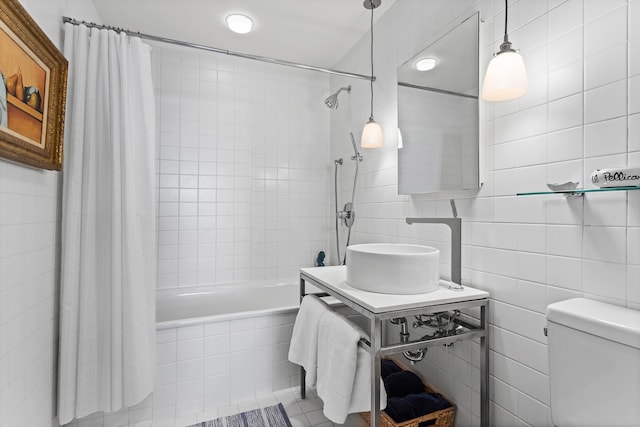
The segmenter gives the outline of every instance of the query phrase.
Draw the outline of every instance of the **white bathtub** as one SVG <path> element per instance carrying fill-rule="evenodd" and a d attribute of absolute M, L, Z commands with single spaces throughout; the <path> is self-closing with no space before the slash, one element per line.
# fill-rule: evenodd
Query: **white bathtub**
<path fill-rule="evenodd" d="M 290 312 L 299 309 L 299 283 L 297 279 L 280 281 L 257 281 L 240 283 L 161 289 L 157 290 L 156 307 L 157 323 L 155 327 L 159 330 L 204 324 L 214 322 Z"/>
<path fill-rule="evenodd" d="M 299 305 L 299 282 L 297 278 L 289 280 L 226 284 L 157 290 L 156 359 L 156 385 L 151 401 L 153 414 L 181 415 L 200 412 L 299 385 L 299 367 L 289 362 L 287 356 L 293 326 Z"/>
<path fill-rule="evenodd" d="M 201 412 L 299 385 L 300 367 L 288 361 L 288 352 L 293 326 L 299 305 L 299 283 L 298 278 L 284 281 L 263 281 L 157 290 L 156 355 L 156 386 L 149 403 L 154 416 L 174 416 Z M 307 284 L 307 292 L 320 292 L 316 288 Z M 337 300 L 330 298 L 329 303 L 339 305 Z"/>

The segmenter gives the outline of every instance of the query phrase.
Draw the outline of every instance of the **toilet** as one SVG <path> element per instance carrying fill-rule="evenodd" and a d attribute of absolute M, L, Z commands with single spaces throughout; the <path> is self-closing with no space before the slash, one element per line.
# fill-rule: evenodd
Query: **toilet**
<path fill-rule="evenodd" d="M 640 426 L 640 311 L 582 298 L 575 298 L 548 305 L 546 314 L 547 323 L 550 395 L 552 422 L 559 427 L 609 426 L 613 427 Z"/>

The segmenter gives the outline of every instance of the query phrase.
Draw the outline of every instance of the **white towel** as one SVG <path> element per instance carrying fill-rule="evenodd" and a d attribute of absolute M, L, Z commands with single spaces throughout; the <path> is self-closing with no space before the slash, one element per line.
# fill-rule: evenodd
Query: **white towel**
<path fill-rule="evenodd" d="M 318 365 L 317 392 L 324 404 L 323 413 L 329 420 L 342 425 L 349 413 L 369 411 L 371 407 L 371 378 L 370 374 L 371 356 L 367 350 L 358 346 L 360 338 L 370 339 L 365 332 L 338 313 L 330 312 L 321 317 L 318 335 Z M 387 396 L 381 379 L 381 409 L 385 409 Z"/>
<path fill-rule="evenodd" d="M 331 310 L 327 304 L 315 295 L 309 294 L 304 297 L 297 315 L 294 325 L 288 356 L 289 361 L 302 366 L 306 372 L 306 382 L 308 386 L 314 386 L 316 383 L 318 343 L 318 330 L 320 318 Z"/>

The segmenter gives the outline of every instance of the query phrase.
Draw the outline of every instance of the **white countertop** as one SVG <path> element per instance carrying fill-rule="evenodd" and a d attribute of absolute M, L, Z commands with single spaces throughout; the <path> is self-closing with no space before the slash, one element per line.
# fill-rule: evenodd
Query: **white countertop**
<path fill-rule="evenodd" d="M 489 298 L 489 293 L 466 286 L 464 286 L 464 290 L 451 290 L 447 288 L 448 282 L 441 281 L 441 286 L 435 291 L 429 293 L 405 295 L 374 293 L 365 291 L 349 286 L 346 282 L 346 266 L 331 266 L 325 267 L 300 268 L 300 272 L 346 298 L 357 303 L 369 311 L 375 313 L 382 313 L 390 311 L 424 307 L 452 303 L 484 299 Z"/>

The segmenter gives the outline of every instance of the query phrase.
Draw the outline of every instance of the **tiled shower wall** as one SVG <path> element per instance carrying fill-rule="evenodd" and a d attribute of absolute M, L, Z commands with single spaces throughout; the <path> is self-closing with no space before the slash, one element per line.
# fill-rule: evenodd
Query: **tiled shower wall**
<path fill-rule="evenodd" d="M 454 196 L 463 224 L 463 282 L 491 292 L 491 356 L 492 418 L 494 426 L 551 426 L 549 407 L 547 341 L 543 333 L 546 305 L 579 295 L 640 310 L 640 191 L 597 194 L 567 199 L 562 196 L 516 197 L 517 192 L 546 190 L 546 183 L 577 180 L 590 188 L 589 174 L 597 168 L 640 165 L 640 28 L 640 0 L 509 0 L 509 34 L 514 46 L 522 52 L 529 72 L 529 94 L 518 100 L 492 104 L 483 102 L 484 186 L 476 195 L 397 196 L 396 103 L 396 67 L 477 11 L 481 13 L 485 33 L 484 60 L 497 50 L 504 30 L 504 0 L 433 1 L 401 0 L 377 23 L 375 35 L 376 93 L 375 115 L 385 131 L 386 147 L 376 150 L 365 150 L 356 224 L 352 238 L 354 242 L 409 242 L 438 246 L 442 251 L 441 274 L 449 275 L 449 240 L 447 227 L 404 224 L 406 216 L 452 216 L 448 198 Z M 458 403 L 457 426 L 479 425 L 479 347 L 477 343 L 456 343 L 451 349 L 430 349 L 427 360 L 415 368 Z M 332 157 L 349 151 L 337 137 L 350 130 L 360 131 L 368 116 L 369 89 L 366 82 L 350 82 L 354 86 L 349 99 L 332 118 Z M 366 36 L 336 67 L 366 73 L 370 42 Z M 353 181 L 347 176 L 340 180 L 342 194 L 348 194 Z M 334 91 L 347 82 L 340 78 L 331 78 Z"/>
<path fill-rule="evenodd" d="M 152 52 L 158 123 L 158 196 L 159 288 L 253 280 L 295 278 L 301 266 L 312 266 L 319 251 L 326 250 L 328 240 L 329 184 L 329 112 L 322 102 L 330 89 L 327 75 L 212 53 L 178 49 L 155 44 Z"/>

